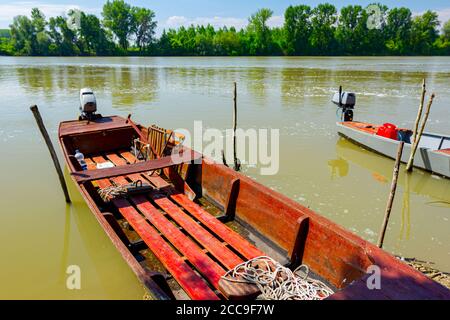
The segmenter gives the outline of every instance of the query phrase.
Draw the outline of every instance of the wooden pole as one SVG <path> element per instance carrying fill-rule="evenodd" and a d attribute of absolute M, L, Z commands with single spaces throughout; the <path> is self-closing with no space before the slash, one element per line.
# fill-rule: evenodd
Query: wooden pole
<path fill-rule="evenodd" d="M 395 195 L 397 184 L 401 159 L 404 143 L 403 141 L 400 141 L 397 152 L 397 155 L 394 167 L 393 176 L 390 193 L 388 200 L 384 218 L 382 227 L 379 235 L 377 247 L 382 248 L 386 230 L 390 216 L 391 211 Z"/>
<path fill-rule="evenodd" d="M 417 132 L 419 124 L 423 109 L 424 102 L 426 91 L 426 86 L 425 79 L 423 79 L 422 88 L 421 98 L 417 116 L 415 122 L 413 130 L 412 140 L 413 142 L 415 141 L 417 136 Z"/>
<path fill-rule="evenodd" d="M 233 111 L 233 144 L 234 164 L 234 169 L 239 172 L 240 167 L 239 160 L 238 162 L 237 155 L 236 137 L 237 119 L 237 85 L 235 81 L 234 84 L 234 95 L 233 100 L 234 104 Z"/>
<path fill-rule="evenodd" d="M 30 108 L 34 116 L 38 126 L 47 146 L 49 151 L 59 178 L 62 189 L 64 193 L 66 202 L 69 203 L 71 202 L 66 183 L 55 151 L 52 143 L 48 134 L 37 106 L 33 104 Z"/>
<path fill-rule="evenodd" d="M 415 154 L 419 143 L 427 122 L 431 107 L 432 104 L 435 96 L 434 92 L 430 98 L 429 102 L 428 102 L 424 117 L 422 121 L 420 129 L 414 142 L 411 149 L 411 153 L 406 167 L 406 171 L 410 172 L 411 170 L 412 172 L 414 157 Z"/>

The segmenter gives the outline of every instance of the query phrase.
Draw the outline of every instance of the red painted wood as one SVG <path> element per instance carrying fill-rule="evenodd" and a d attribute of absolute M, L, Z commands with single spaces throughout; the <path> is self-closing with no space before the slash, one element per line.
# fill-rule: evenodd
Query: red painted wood
<path fill-rule="evenodd" d="M 221 276 L 225 274 L 225 270 L 216 263 L 193 242 L 188 238 L 172 223 L 168 220 L 143 196 L 135 196 L 130 199 L 144 215 L 172 244 L 176 248 L 196 267 L 199 271 L 214 287 L 218 288 L 218 283 L 221 278 Z"/>
<path fill-rule="evenodd" d="M 200 243 L 215 257 L 226 267 L 230 269 L 243 262 L 238 256 L 225 246 L 225 245 L 203 228 L 191 218 L 187 215 L 176 205 L 166 197 L 159 198 L 151 193 L 151 197 L 157 205 L 167 213 L 183 228 L 196 240 Z"/>
<path fill-rule="evenodd" d="M 81 171 L 73 172 L 72 175 L 78 183 L 84 183 L 89 181 L 112 177 L 121 175 L 125 175 L 134 173 L 150 171 L 164 168 L 195 160 L 196 154 L 187 152 L 180 157 L 176 159 L 170 156 L 138 163 L 127 165 L 129 166 L 123 166 L 105 169 L 101 169 Z"/>
<path fill-rule="evenodd" d="M 112 201 L 115 206 L 147 245 L 164 266 L 173 276 L 190 297 L 194 299 L 207 300 L 219 300 L 215 294 L 206 284 L 203 279 L 194 272 L 187 264 L 164 240 L 155 229 L 150 226 L 147 222 L 134 208 L 127 200 L 119 198 Z M 112 184 L 106 179 L 95 181 L 103 188 Z M 220 270 L 215 277 L 209 275 L 216 284 L 220 278 L 219 274 L 224 274 L 223 270 Z M 116 177 L 114 182 L 123 184 L 128 181 L 123 177 Z M 104 157 L 94 157 L 98 162 L 104 162 Z"/>
<path fill-rule="evenodd" d="M 111 152 L 106 154 L 107 159 L 115 164 L 115 165 L 120 166 L 127 165 L 127 161 L 115 153 Z"/>
<path fill-rule="evenodd" d="M 159 176 L 155 174 L 156 175 L 146 175 L 146 178 L 157 188 L 165 188 L 171 186 L 169 183 Z"/>
<path fill-rule="evenodd" d="M 247 240 L 222 223 L 213 216 L 198 205 L 190 200 L 183 194 L 175 194 L 170 197 L 183 207 L 197 219 L 207 226 L 212 231 L 234 248 L 246 258 L 251 259 L 265 254 L 247 241 Z"/>
<path fill-rule="evenodd" d="M 71 135 L 73 134 L 86 133 L 95 131 L 108 130 L 128 127 L 132 129 L 132 125 L 126 123 L 126 119 L 120 117 L 114 116 L 109 117 L 105 117 L 94 121 L 86 121 L 88 120 L 78 121 L 80 120 L 62 122 L 60 123 L 59 132 L 59 136 Z"/>
<path fill-rule="evenodd" d="M 202 278 L 193 271 L 187 264 L 162 238 L 131 205 L 129 202 L 123 199 L 116 199 L 112 201 L 119 211 L 147 245 L 164 266 L 173 276 L 180 285 L 192 299 L 207 300 L 219 300 L 216 295 L 207 285 Z"/>
<path fill-rule="evenodd" d="M 141 195 L 131 197 L 131 200 L 144 215 L 173 245 L 176 248 L 197 268 L 214 287 L 218 288 L 218 283 L 222 275 L 225 275 L 225 270 L 216 263 L 193 242 L 188 238 L 172 223 L 163 216 L 149 201 L 145 196 Z M 126 184 L 127 180 L 123 177 L 118 177 L 113 180 L 120 184 Z M 138 174 L 130 177 L 130 179 L 134 180 L 141 178 Z M 114 157 L 112 157 L 115 161 L 112 162 L 117 165 L 122 162 Z M 96 161 L 104 161 L 103 157 L 95 157 Z"/>
<path fill-rule="evenodd" d="M 156 188 L 162 188 L 170 186 L 171 185 L 162 178 L 156 174 L 151 175 L 145 174 L 144 174 L 146 179 L 150 181 Z M 121 156 L 126 159 L 129 163 L 141 162 L 143 160 L 138 160 L 131 152 L 127 151 L 123 151 L 122 153 L 121 151 Z"/>
<path fill-rule="evenodd" d="M 140 162 L 131 152 L 127 151 L 121 151 L 120 153 L 123 158 L 129 163 L 132 164 L 136 162 Z"/>

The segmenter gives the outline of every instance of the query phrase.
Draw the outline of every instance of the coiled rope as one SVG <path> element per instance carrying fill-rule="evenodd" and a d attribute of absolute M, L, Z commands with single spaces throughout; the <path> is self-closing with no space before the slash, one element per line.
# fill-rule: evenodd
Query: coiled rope
<path fill-rule="evenodd" d="M 127 194 L 127 189 L 125 186 L 117 185 L 113 185 L 99 189 L 98 192 L 103 201 L 108 202 L 113 199 L 119 197 L 125 197 Z"/>
<path fill-rule="evenodd" d="M 305 265 L 301 265 L 293 271 L 277 262 L 268 256 L 260 256 L 240 264 L 226 273 L 222 278 L 228 281 L 255 284 L 261 292 L 261 298 L 268 300 L 320 300 L 325 298 L 334 293 L 331 289 L 322 282 L 316 279 L 308 278 L 309 274 L 309 268 Z"/>

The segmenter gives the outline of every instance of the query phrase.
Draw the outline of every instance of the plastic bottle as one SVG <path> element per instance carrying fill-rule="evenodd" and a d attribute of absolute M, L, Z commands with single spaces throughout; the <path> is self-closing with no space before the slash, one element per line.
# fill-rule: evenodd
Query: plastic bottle
<path fill-rule="evenodd" d="M 78 150 L 75 150 L 75 154 L 74 156 L 78 161 L 82 169 L 83 170 L 87 170 L 87 165 L 84 159 L 84 155 Z"/>

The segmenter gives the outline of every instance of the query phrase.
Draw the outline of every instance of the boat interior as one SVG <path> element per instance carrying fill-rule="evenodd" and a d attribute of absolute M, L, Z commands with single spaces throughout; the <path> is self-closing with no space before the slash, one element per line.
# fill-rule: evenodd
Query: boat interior
<path fill-rule="evenodd" d="M 327 297 L 332 299 L 395 298 L 403 295 L 428 296 L 431 283 L 388 254 L 294 201 L 225 166 L 203 157 L 201 163 L 186 161 L 179 163 L 164 162 L 172 153 L 188 149 L 182 145 L 183 136 L 156 126 L 146 127 L 135 125 L 131 120 L 118 117 L 106 117 L 92 121 L 69 121 L 61 123 L 59 131 L 60 142 L 73 178 L 94 214 L 122 255 L 156 299 L 255 299 L 260 293 L 255 285 L 232 283 L 221 278 L 225 273 L 239 264 L 259 256 L 269 256 L 291 269 L 303 263 L 309 267 L 311 277 L 320 280 L 337 293 Z M 383 290 L 376 292 L 366 289 L 367 268 L 374 263 L 383 267 L 388 277 Z M 72 156 L 79 149 L 84 155 L 89 169 L 83 173 L 77 160 Z M 129 187 L 135 191 L 119 197 L 107 192 L 112 187 Z M 407 279 L 398 289 L 395 279 Z"/>

